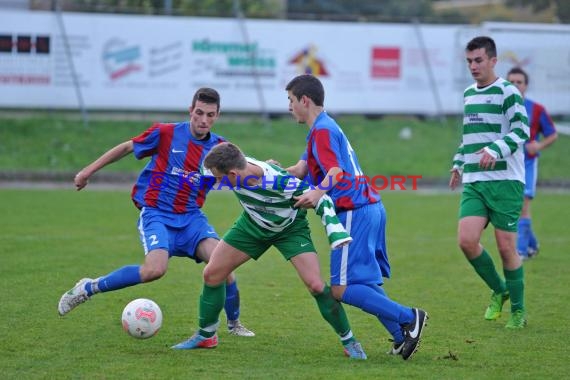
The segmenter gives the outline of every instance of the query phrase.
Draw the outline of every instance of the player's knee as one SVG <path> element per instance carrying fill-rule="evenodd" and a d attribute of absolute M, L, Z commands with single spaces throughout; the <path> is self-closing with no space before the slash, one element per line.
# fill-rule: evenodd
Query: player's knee
<path fill-rule="evenodd" d="M 218 285 L 223 282 L 226 278 L 227 276 L 222 274 L 217 271 L 212 269 L 211 266 L 207 265 L 204 270 L 203 273 L 203 279 L 205 284 L 210 286 L 214 286 Z"/>
<path fill-rule="evenodd" d="M 462 238 L 464 237 L 459 237 L 458 242 L 459 247 L 463 252 L 467 254 L 470 253 L 475 253 L 478 249 L 479 245 L 479 241 L 474 241 L 470 239 Z"/>
<path fill-rule="evenodd" d="M 306 283 L 307 288 L 311 294 L 315 295 L 323 292 L 325 286 L 324 282 L 320 279 L 315 279 Z"/>
<path fill-rule="evenodd" d="M 501 257 L 507 257 L 516 252 L 516 243 L 512 242 L 504 242 L 498 241 L 497 243 L 497 247 Z"/>
<path fill-rule="evenodd" d="M 167 268 L 166 266 L 155 266 L 143 265 L 141 268 L 141 278 L 142 282 L 148 282 L 156 280 L 164 276 L 166 272 Z"/>

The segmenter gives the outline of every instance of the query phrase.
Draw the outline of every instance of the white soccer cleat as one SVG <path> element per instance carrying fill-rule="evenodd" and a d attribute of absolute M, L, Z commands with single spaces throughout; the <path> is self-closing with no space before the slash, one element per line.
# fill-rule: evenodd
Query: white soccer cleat
<path fill-rule="evenodd" d="M 228 325 L 229 334 L 243 337 L 254 337 L 255 333 L 251 331 L 244 326 L 243 326 L 239 320 L 236 321 Z"/>
<path fill-rule="evenodd" d="M 63 316 L 68 313 L 72 310 L 77 306 L 81 304 L 90 299 L 85 288 L 85 284 L 94 280 L 88 278 L 84 278 L 78 281 L 74 287 L 62 295 L 58 305 L 58 311 L 59 315 Z"/>

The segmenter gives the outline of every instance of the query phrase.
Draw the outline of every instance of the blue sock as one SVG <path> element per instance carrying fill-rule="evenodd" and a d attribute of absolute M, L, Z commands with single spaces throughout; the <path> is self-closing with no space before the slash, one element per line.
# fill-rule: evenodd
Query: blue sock
<path fill-rule="evenodd" d="M 237 285 L 237 281 L 230 284 L 226 284 L 226 296 L 224 308 L 227 316 L 227 321 L 234 321 L 239 319 L 240 311 L 240 306 L 239 291 Z"/>
<path fill-rule="evenodd" d="M 529 220 L 529 247 L 535 250 L 539 249 L 538 248 L 538 242 L 534 233 L 532 229 L 532 223 L 530 219 Z"/>
<path fill-rule="evenodd" d="M 377 316 L 378 319 L 386 329 L 392 336 L 395 343 L 398 344 L 403 343 L 404 339 L 403 331 L 399 323 L 380 316 Z M 381 286 L 374 286 L 375 290 L 386 297 L 388 297 L 384 290 Z"/>
<path fill-rule="evenodd" d="M 100 292 L 106 292 L 115 290 L 120 289 L 131 286 L 141 283 L 140 270 L 140 265 L 132 265 L 130 266 L 125 266 L 98 279 L 98 283 L 97 286 Z"/>
<path fill-rule="evenodd" d="M 353 284 L 347 286 L 341 301 L 353 306 L 361 308 L 362 310 L 379 318 L 381 317 L 386 320 L 390 320 L 399 324 L 407 324 L 412 322 L 414 318 L 414 314 L 411 308 L 403 306 L 391 300 L 386 296 L 380 293 L 371 286 L 359 284 Z"/>
<path fill-rule="evenodd" d="M 528 249 L 529 245 L 530 233 L 530 218 L 519 218 L 518 228 L 517 249 L 518 253 L 526 256 Z"/>

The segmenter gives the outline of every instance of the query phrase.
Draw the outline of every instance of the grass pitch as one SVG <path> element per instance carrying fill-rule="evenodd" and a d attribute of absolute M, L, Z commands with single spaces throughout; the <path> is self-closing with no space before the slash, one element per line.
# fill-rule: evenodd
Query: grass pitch
<path fill-rule="evenodd" d="M 385 354 L 390 345 L 387 334 L 376 319 L 352 307 L 346 307 L 354 331 L 370 358 L 362 362 L 351 361 L 343 357 L 340 343 L 331 329 L 320 317 L 314 301 L 308 294 L 291 266 L 273 249 L 256 262 L 249 262 L 237 271 L 242 303 L 242 321 L 258 335 L 253 338 L 230 337 L 223 328 L 220 332 L 220 345 L 215 350 L 173 351 L 168 347 L 188 337 L 197 325 L 197 308 L 202 266 L 181 258 L 172 258 L 167 276 L 156 282 L 99 295 L 62 318 L 57 315 L 56 307 L 61 294 L 82 277 L 103 275 L 121 266 L 141 262 L 143 257 L 136 228 L 137 211 L 131 204 L 128 191 L 95 191 L 87 189 L 81 192 L 61 190 L 0 190 L 1 237 L 0 284 L 4 290 L 0 320 L 0 359 L 1 377 L 7 379 L 129 379 L 149 377 L 163 379 L 207 378 L 212 379 L 344 379 L 348 378 L 497 379 L 515 378 L 520 379 L 560 378 L 567 376 L 567 317 L 570 313 L 570 297 L 567 291 L 570 263 L 567 216 L 570 212 L 570 195 L 541 193 L 533 203 L 535 228 L 541 242 L 541 254 L 525 265 L 529 326 L 521 331 L 508 331 L 504 328 L 508 312 L 497 322 L 484 321 L 483 312 L 489 299 L 489 293 L 457 248 L 455 241 L 458 194 L 447 193 L 431 195 L 414 192 L 387 192 L 382 195 L 388 211 L 388 245 L 394 276 L 385 285 L 392 298 L 404 304 L 422 307 L 429 312 L 430 318 L 420 350 L 409 362 Z M 123 307 L 131 300 L 140 297 L 152 298 L 161 306 L 164 316 L 163 327 L 157 336 L 145 341 L 135 340 L 122 331 L 120 319 Z M 223 234 L 241 210 L 231 193 L 212 193 L 205 208 L 212 224 Z M 324 233 L 318 219 L 311 216 L 313 236 L 321 257 L 323 277 L 328 276 L 328 251 Z M 492 231 L 486 231 L 483 242 L 498 262 Z"/>
<path fill-rule="evenodd" d="M 151 125 L 153 121 L 92 120 L 88 128 L 84 128 L 80 121 L 55 116 L 36 117 L 15 119 L 0 119 L 0 172 L 27 171 L 76 172 L 114 146 L 141 133 Z M 434 120 L 422 121 L 412 117 L 388 117 L 377 120 L 370 120 L 358 117 L 340 117 L 338 121 L 357 153 L 364 172 L 371 177 L 378 175 L 421 175 L 424 179 L 433 178 L 448 180 L 452 159 L 460 140 L 460 119 L 450 118 L 441 123 Z M 265 125 L 257 119 L 235 120 L 222 114 L 213 131 L 238 144 L 247 154 L 260 159 L 274 158 L 287 166 L 296 163 L 305 147 L 305 140 L 308 130 L 306 126 L 297 124 L 288 116 Z M 561 135 L 556 143 L 541 156 L 539 180 L 570 179 L 567 169 L 570 165 L 570 157 L 567 153 L 570 136 Z M 138 172 L 144 164 L 130 157 L 108 166 L 104 171 L 123 172 Z M 400 133 L 405 127 L 409 132 L 409 139 L 400 139 Z M 158 121 L 178 121 L 187 119 L 187 115 L 182 114 L 176 118 Z"/>

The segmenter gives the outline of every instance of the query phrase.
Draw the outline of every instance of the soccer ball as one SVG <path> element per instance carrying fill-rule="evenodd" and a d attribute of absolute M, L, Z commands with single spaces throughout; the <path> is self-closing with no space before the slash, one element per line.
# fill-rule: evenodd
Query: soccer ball
<path fill-rule="evenodd" d="M 153 301 L 149 299 L 140 298 L 132 301 L 125 306 L 122 315 L 122 325 L 124 330 L 133 337 L 140 339 L 146 339 L 155 335 L 159 330 L 162 324 L 162 313 L 160 307 Z"/>

